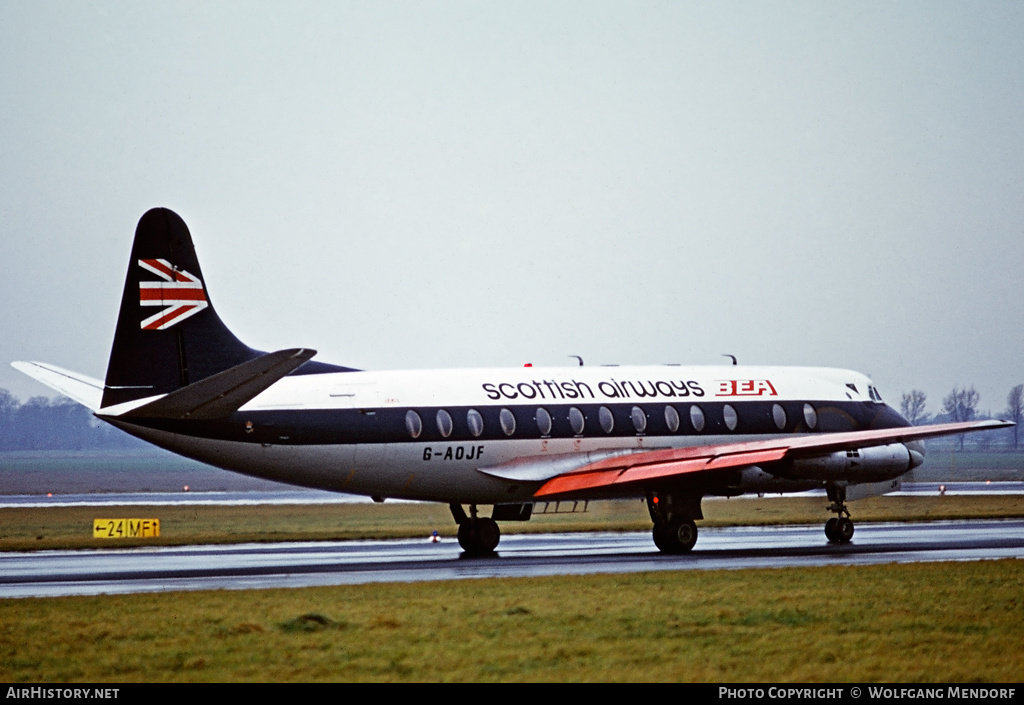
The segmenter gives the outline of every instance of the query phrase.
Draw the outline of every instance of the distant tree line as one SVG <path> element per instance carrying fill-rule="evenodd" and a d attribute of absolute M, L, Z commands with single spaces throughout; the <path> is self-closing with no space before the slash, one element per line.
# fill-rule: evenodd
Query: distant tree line
<path fill-rule="evenodd" d="M 66 398 L 52 400 L 42 396 L 30 398 L 26 403 L 20 403 L 7 389 L 0 389 L 0 451 L 116 449 L 139 448 L 144 443 L 95 418 L 89 410 Z"/>
<path fill-rule="evenodd" d="M 931 417 L 926 411 L 927 398 L 924 392 L 916 389 L 902 395 L 900 409 L 904 417 L 913 425 L 929 423 L 962 422 L 983 418 L 977 414 L 980 395 L 973 387 L 955 388 L 944 399 L 940 412 Z M 1007 407 L 999 418 L 1013 422 L 1017 425 L 1006 431 L 983 432 L 972 434 L 975 444 L 982 449 L 988 449 L 992 442 L 993 434 L 1004 434 L 1008 446 L 1015 450 L 1020 448 L 1020 427 L 1024 418 L 1024 383 L 1012 387 L 1007 396 Z M 965 434 L 958 437 L 959 449 L 964 450 Z"/>

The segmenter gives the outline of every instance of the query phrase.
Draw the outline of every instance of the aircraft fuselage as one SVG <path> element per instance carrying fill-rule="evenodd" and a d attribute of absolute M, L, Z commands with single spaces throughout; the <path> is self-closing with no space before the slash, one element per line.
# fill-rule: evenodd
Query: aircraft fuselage
<path fill-rule="evenodd" d="M 806 434 L 906 426 L 906 422 L 877 396 L 869 379 L 857 372 L 820 368 L 738 367 L 687 367 L 666 365 L 647 367 L 518 368 L 469 370 L 355 372 L 286 376 L 226 419 L 212 421 L 104 418 L 132 434 L 173 451 L 227 469 L 294 484 L 374 496 L 449 502 L 492 504 L 530 501 L 535 490 L 557 468 L 569 469 L 601 454 L 760 440 L 783 434 Z M 792 491 L 821 485 L 820 480 L 737 473 L 703 485 L 705 494 L 740 494 L 745 491 Z M 486 472 L 529 457 L 545 472 Z M 869 481 L 892 477 L 908 469 L 897 465 Z"/>

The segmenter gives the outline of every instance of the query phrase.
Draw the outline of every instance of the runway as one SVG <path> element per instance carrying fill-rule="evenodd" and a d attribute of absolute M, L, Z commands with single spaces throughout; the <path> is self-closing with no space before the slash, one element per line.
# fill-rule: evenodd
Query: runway
<path fill-rule="evenodd" d="M 37 597 L 218 589 L 256 589 L 392 582 L 429 582 L 453 579 L 503 578 L 674 570 L 705 570 L 847 565 L 1012 558 L 1024 558 L 1024 519 L 931 522 L 918 524 L 858 523 L 853 541 L 844 547 L 827 544 L 820 525 L 756 527 L 702 528 L 696 550 L 684 556 L 664 556 L 655 549 L 648 532 L 505 535 L 494 557 L 465 559 L 456 541 L 402 540 L 219 545 L 117 550 L 60 551 L 0 554 L 0 598 Z"/>
<path fill-rule="evenodd" d="M 0 495 L 0 509 L 19 507 L 121 506 L 209 505 L 230 506 L 245 506 L 271 504 L 286 505 L 365 503 L 373 502 L 369 497 L 309 489 L 289 489 L 273 491 L 149 492 L 71 493 Z M 1019 495 L 1024 494 L 1024 481 L 999 481 L 993 482 L 971 481 L 941 483 L 937 482 L 903 483 L 902 489 L 886 496 L 916 496 Z M 790 493 L 789 497 L 810 496 L 826 497 L 824 490 L 815 490 L 802 493 Z"/>

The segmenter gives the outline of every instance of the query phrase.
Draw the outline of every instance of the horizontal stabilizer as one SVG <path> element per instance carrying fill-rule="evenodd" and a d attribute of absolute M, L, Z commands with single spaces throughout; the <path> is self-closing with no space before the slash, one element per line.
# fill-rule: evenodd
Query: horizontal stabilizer
<path fill-rule="evenodd" d="M 52 365 L 44 363 L 15 361 L 11 363 L 12 367 L 20 371 L 88 408 L 94 412 L 99 409 L 103 390 L 103 383 L 99 380 Z"/>
<path fill-rule="evenodd" d="M 213 375 L 170 393 L 154 401 L 122 414 L 120 419 L 143 418 L 213 420 L 225 418 L 272 385 L 316 355 L 316 350 L 299 348 L 283 350 L 263 355 Z"/>

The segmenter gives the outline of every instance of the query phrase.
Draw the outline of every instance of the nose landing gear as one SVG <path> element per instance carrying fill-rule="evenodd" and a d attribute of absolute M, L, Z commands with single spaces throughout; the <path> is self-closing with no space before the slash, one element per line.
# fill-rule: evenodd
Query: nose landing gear
<path fill-rule="evenodd" d="M 830 485 L 826 486 L 827 495 L 831 503 L 828 507 L 828 511 L 837 513 L 837 517 L 830 518 L 825 525 L 825 533 L 829 543 L 844 544 L 851 542 L 854 532 L 854 525 L 852 521 L 846 503 L 846 487 L 842 485 Z"/>
<path fill-rule="evenodd" d="M 854 525 L 851 519 L 847 517 L 833 517 L 826 522 L 825 529 L 826 536 L 831 543 L 843 544 L 847 543 L 851 540 L 854 533 Z"/>

